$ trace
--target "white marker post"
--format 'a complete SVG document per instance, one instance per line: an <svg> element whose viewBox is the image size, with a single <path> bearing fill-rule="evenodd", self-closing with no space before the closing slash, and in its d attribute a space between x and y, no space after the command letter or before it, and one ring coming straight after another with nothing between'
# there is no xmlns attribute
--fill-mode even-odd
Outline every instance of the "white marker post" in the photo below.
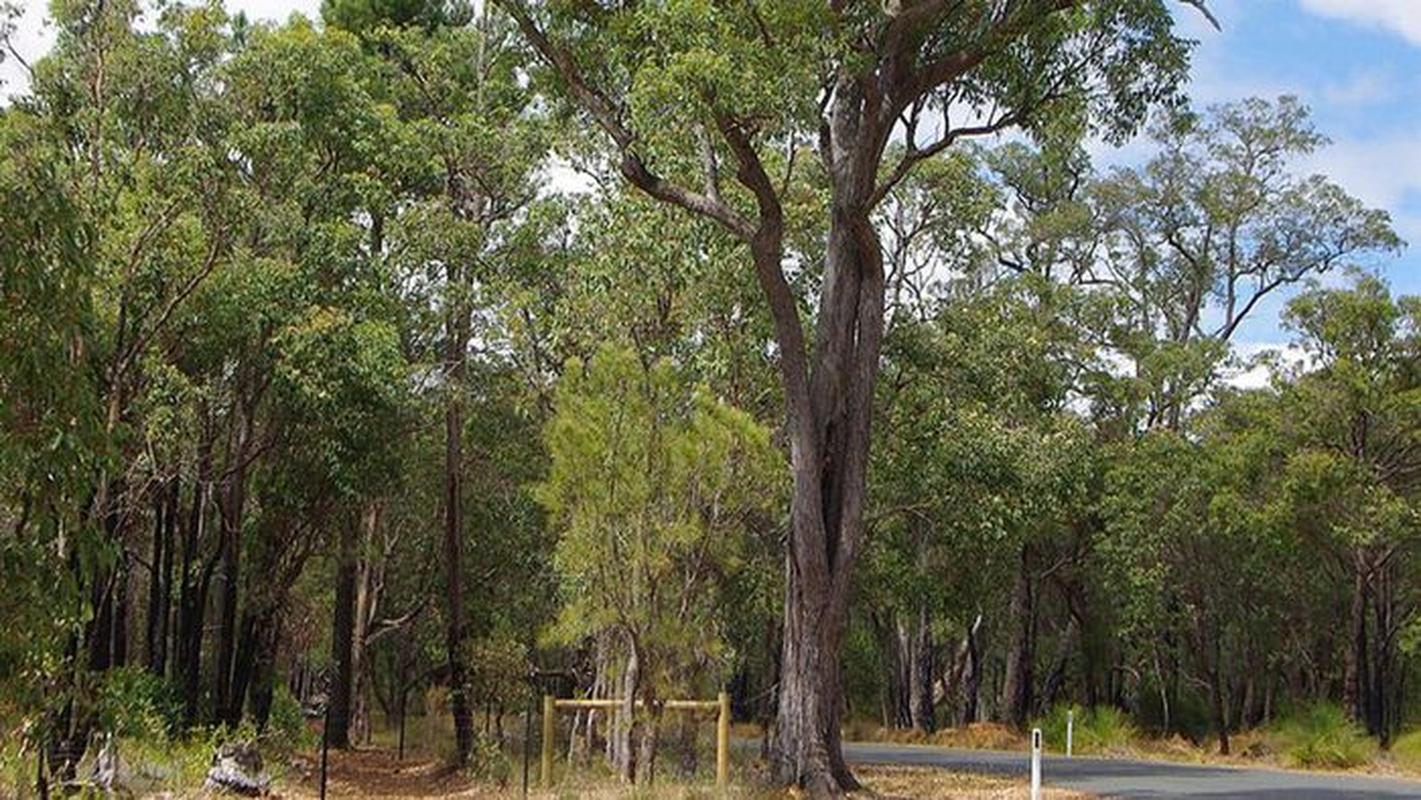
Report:
<svg viewBox="0 0 1421 800"><path fill-rule="evenodd" d="M1067 723L1066 736L1065 753L1068 758L1072 755L1073 745L1073 710L1067 710Z"/></svg>
<svg viewBox="0 0 1421 800"><path fill-rule="evenodd" d="M1031 800L1040 800L1041 776L1042 731L1038 728L1033 728L1031 736L1031 744L1032 748L1031 759Z"/></svg>

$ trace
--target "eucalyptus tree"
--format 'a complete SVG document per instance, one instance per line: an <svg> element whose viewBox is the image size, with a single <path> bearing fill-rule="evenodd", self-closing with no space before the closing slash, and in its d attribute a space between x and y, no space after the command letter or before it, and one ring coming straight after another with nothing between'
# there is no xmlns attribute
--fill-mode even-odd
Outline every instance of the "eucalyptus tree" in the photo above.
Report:
<svg viewBox="0 0 1421 800"><path fill-rule="evenodd" d="M1115 169L1088 190L1104 237L1090 278L1114 289L1124 323L1119 345L1131 359L1147 393L1142 424L1180 427L1188 404L1210 388L1238 330L1269 296L1362 258L1393 251L1401 245L1384 210L1370 208L1322 175L1298 175L1298 162L1328 142L1310 123L1306 106L1287 96L1271 101L1255 98L1209 108L1204 115L1184 114L1164 118L1150 133L1159 151L1142 167Z"/></svg>
<svg viewBox="0 0 1421 800"><path fill-rule="evenodd" d="M412 304L437 314L438 331L424 330L416 345L437 347L445 433L443 513L444 613L448 666L457 735L456 759L463 762L473 746L472 712L466 693L462 653L467 631L464 582L466 408L473 347L484 338L502 300L495 288L522 252L516 232L537 192L537 171L546 147L546 125L531 104L531 94L520 78L520 53L512 46L506 26L486 18L475 28L438 27L427 33L412 28L380 28L367 37L381 54L394 112L410 146L401 160L410 197L389 229L390 255Z"/></svg>
<svg viewBox="0 0 1421 800"><path fill-rule="evenodd" d="M951 662L933 670L934 648L924 639L935 612L955 621L975 648L975 617L984 617L1005 644L1000 714L1020 726L1035 707L1036 628L1042 616L1041 585L1072 562L1094 477L1092 433L1070 405L1080 372L1093 366L1099 357L1070 324L1060 307L1070 290L1027 279L1006 280L946 303L925 324L900 326L891 337L882 389L884 422L875 449L873 517L884 538L872 546L877 558L887 559L888 596L909 607L897 624L902 630L899 661L905 665L904 720L922 729L932 720L932 706L958 692L969 665ZM975 721L978 689L969 689L963 704L969 721ZM950 565L969 561L977 565L973 575L952 575Z"/></svg>
<svg viewBox="0 0 1421 800"><path fill-rule="evenodd" d="M697 2L617 8L508 0L502 3L546 65L561 95L607 137L622 175L642 192L718 223L746 246L774 322L794 480L782 676L773 773L777 781L829 792L855 785L841 754L838 721L841 705L839 655L854 564L860 551L871 412L884 324L885 273L873 212L885 195L918 164L968 137L1023 125L1122 134L1132 131L1151 104L1170 96L1185 71L1187 44L1173 33L1170 11L1163 2L1024 2L964 5L936 2L884 5L805 2L756 3L728 6ZM785 176L805 143L814 145L830 191L823 251L790 258L786 250ZM798 262L823 269L813 329L809 330L788 278ZM886 160L889 142L903 140L900 158Z"/></svg>
<svg viewBox="0 0 1421 800"><path fill-rule="evenodd" d="M1286 438L1279 434L1280 407L1276 393L1263 391L1226 395L1204 413L1190 438L1166 428L1152 430L1111 460L1101 503L1107 531L1098 545L1110 592L1123 600L1117 610L1124 657L1149 679L1140 680L1136 706L1154 708L1157 693L1160 726L1166 731L1186 726L1177 684L1180 673L1205 690L1208 723L1223 755L1230 752L1230 733L1242 724L1260 720L1269 667L1261 654L1283 649L1268 642L1282 626L1288 587L1307 571L1299 544L1289 535L1279 482L1288 454Z"/></svg>
<svg viewBox="0 0 1421 800"><path fill-rule="evenodd" d="M62 183L65 143L53 129L25 110L0 108L0 239L0 302L6 310L0 318L0 573L5 589L0 606L0 695L33 731L45 735L44 720L29 716L57 706L53 693L69 684L73 644L84 620L82 589L68 562L72 555L91 564L102 551L91 527L84 524L84 500L92 489L92 477L104 450L102 424L86 342L95 334L94 279L85 256L90 235L82 211Z"/></svg>
<svg viewBox="0 0 1421 800"><path fill-rule="evenodd" d="M1286 488L1296 504L1296 523L1315 545L1342 565L1349 606L1344 660L1343 699L1347 713L1386 743L1400 724L1399 639L1410 620L1418 587L1405 576L1416 546L1421 464L1417 446L1421 439L1421 388L1417 366L1421 301L1412 296L1395 297L1379 278L1362 275L1346 288L1314 286L1289 304L1285 320L1315 367L1299 376L1285 391L1287 430L1298 449L1286 468Z"/></svg>

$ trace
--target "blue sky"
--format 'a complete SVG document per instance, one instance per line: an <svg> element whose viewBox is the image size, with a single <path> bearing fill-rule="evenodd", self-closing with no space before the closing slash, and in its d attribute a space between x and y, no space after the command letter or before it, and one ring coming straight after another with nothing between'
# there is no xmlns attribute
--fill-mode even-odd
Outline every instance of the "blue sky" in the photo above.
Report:
<svg viewBox="0 0 1421 800"><path fill-rule="evenodd" d="M1316 126L1334 141L1303 165L1305 171L1323 173L1369 204L1389 210L1401 237L1414 244L1397 257L1381 257L1363 265L1385 274L1398 292L1421 293L1421 0L1207 0L1223 29L1216 32L1195 10L1178 3L1182 28L1198 42L1190 93L1199 106L1251 96L1297 95L1313 109ZM1276 298L1239 332L1239 344L1244 351L1287 341L1277 317L1283 298ZM316 17L320 0L228 0L228 8L245 10L252 18L283 19L296 10ZM45 0L23 0L27 5L16 42L22 54L32 58L42 53L51 37L42 26ZM14 63L0 63L0 96L23 89L23 75ZM1102 161L1138 160L1144 150L1136 144L1116 153L1098 153Z"/></svg>
<svg viewBox="0 0 1421 800"><path fill-rule="evenodd" d="M1199 43L1189 92L1199 106L1251 96L1298 95L1312 110L1316 127L1333 141L1301 166L1305 171L1325 174L1366 203L1388 210L1401 237L1411 243L1399 256L1375 257L1362 265L1385 274L1397 292L1421 294L1421 0L1210 0L1209 4L1224 30L1216 31L1187 9L1180 10L1183 26ZM1238 333L1244 349L1288 340L1277 321L1283 299L1277 298Z"/></svg>

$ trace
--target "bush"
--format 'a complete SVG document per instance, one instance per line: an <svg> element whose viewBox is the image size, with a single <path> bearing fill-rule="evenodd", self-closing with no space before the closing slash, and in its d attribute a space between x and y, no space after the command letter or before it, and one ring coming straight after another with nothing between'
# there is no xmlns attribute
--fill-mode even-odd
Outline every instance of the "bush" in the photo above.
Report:
<svg viewBox="0 0 1421 800"><path fill-rule="evenodd" d="M1421 730L1412 730L1397 737L1391 745L1390 752L1396 763L1407 769L1415 771L1421 771Z"/></svg>
<svg viewBox="0 0 1421 800"><path fill-rule="evenodd" d="M100 729L121 738L131 738L163 743L181 724L183 709L181 698L174 686L165 680L139 667L124 667L107 671L97 692L97 712Z"/></svg>
<svg viewBox="0 0 1421 800"><path fill-rule="evenodd" d="M1340 707L1332 704L1320 703L1299 709L1276 722L1270 729L1278 751L1284 754L1292 765L1311 768L1352 768L1368 763L1376 752L1376 744L1357 725L1350 721Z"/></svg>
<svg viewBox="0 0 1421 800"><path fill-rule="evenodd" d="M1126 713L1112 706L1100 706L1088 709L1073 705L1054 707L1046 717L1036 720L1032 726L1041 728L1043 737L1043 748L1050 751L1065 752L1068 711L1074 712L1073 753L1117 753L1132 750L1139 737L1138 730Z"/></svg>
<svg viewBox="0 0 1421 800"><path fill-rule="evenodd" d="M278 750L288 752L295 750L315 748L319 743L319 738L314 730L310 728L300 704L285 686L278 686L274 692L265 737L268 743Z"/></svg>

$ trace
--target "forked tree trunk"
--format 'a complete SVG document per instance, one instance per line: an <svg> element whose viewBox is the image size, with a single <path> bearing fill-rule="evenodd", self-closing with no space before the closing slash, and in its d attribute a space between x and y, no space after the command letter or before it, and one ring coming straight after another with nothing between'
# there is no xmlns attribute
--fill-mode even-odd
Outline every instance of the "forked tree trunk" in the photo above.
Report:
<svg viewBox="0 0 1421 800"><path fill-rule="evenodd" d="M868 165L847 156L837 172L812 370L783 356L794 481L785 601L785 629L773 769L776 782L801 786L813 795L834 794L858 787L842 756L840 725L843 699L840 650L846 623L850 582L862 531L873 387L876 380L883 325L883 265L879 241L871 223L866 199L875 179ZM782 341L795 334L783 330L786 314L776 313L777 329ZM862 154L846 134L845 145ZM756 249L756 258L758 266L765 254ZM877 153L882 146L864 142Z"/></svg>

